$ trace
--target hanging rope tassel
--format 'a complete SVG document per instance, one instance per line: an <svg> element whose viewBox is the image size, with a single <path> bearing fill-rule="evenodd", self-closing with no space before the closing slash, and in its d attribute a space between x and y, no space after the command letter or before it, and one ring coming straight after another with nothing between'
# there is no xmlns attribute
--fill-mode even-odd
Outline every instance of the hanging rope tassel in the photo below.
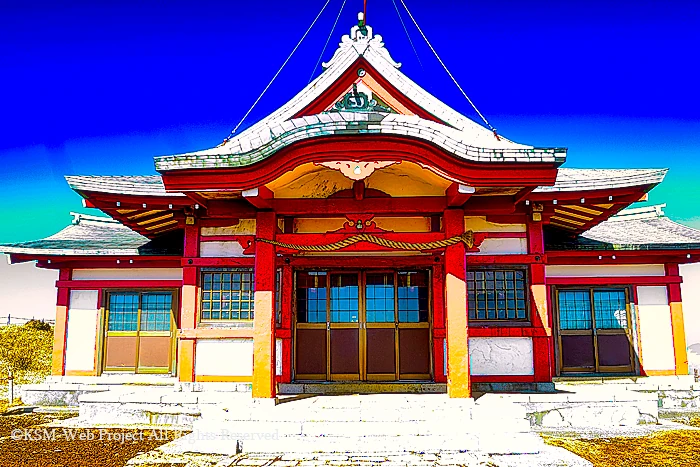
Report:
<svg viewBox="0 0 700 467"><path fill-rule="evenodd" d="M378 236L370 234L360 234L354 235L346 239L326 245L306 245L285 243L259 238L255 241L271 244L282 248L299 251L324 252L336 251L360 242L367 242L379 245L387 248L400 250L419 251L432 250L457 244L461 242L471 249L474 245L474 236L472 231L467 231L464 234L447 239L423 243L415 243L391 240Z"/></svg>

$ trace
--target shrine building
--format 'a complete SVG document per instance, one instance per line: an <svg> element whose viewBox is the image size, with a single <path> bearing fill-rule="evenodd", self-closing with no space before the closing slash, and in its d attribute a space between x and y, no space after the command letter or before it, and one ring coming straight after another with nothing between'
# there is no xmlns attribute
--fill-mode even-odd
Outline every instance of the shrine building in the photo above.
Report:
<svg viewBox="0 0 700 467"><path fill-rule="evenodd" d="M549 383L558 376L681 375L688 374L679 264L700 261L700 232L665 218L662 206L634 208L665 177L666 169L578 169L565 167L567 150L516 143L456 112L406 77L371 27L360 23L346 35L322 74L276 112L211 149L155 158L156 176L67 176L67 182L85 203L110 217L75 214L71 225L43 240L0 246L13 263L36 261L38 267L59 270L52 375L98 377L114 374L160 374L184 382L246 383L256 398L269 398L304 383L365 385L371 391L379 384L445 383L450 397L470 397L472 383Z"/></svg>

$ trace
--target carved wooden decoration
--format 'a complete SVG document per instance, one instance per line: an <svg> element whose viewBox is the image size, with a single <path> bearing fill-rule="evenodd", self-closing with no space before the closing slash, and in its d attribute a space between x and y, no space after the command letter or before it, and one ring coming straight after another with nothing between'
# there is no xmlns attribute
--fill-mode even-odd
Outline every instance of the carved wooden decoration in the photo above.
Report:
<svg viewBox="0 0 700 467"><path fill-rule="evenodd" d="M318 164L334 170L338 170L346 177L353 180L362 180L368 177L376 170L398 163L397 161L376 161L372 162L350 161L333 161L331 162L323 162Z"/></svg>

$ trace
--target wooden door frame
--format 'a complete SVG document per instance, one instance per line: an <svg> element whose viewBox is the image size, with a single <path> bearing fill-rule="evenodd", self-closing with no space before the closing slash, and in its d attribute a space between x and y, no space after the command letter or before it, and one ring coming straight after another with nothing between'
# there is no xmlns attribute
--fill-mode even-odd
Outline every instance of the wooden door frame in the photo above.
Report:
<svg viewBox="0 0 700 467"><path fill-rule="evenodd" d="M306 267L293 269L292 312L293 337L292 348L292 380L297 381L351 381L366 382L381 381L432 380L434 376L434 349L432 344L433 330L433 268L429 266L413 268L404 267L392 268L353 267L345 269L341 268L320 268ZM395 375L381 374L367 375L367 337L366 300L366 273L394 273L394 323L371 323L370 328L394 328L395 364ZM423 271L427 273L428 307L428 323L399 323L398 306L398 273L402 271ZM297 311L297 273L305 271L325 272L327 276L326 311L326 323L299 323ZM331 275L336 274L353 274L358 274L358 323L331 323L330 297ZM297 329L320 329L326 327L326 374L297 374L297 353L296 349ZM400 329L428 328L429 374L400 374L400 354L399 349ZM331 375L331 353L330 330L334 329L358 329L359 344L359 380L348 374ZM394 379L386 379L385 376L389 376Z"/></svg>
<svg viewBox="0 0 700 467"><path fill-rule="evenodd" d="M179 290L172 288L143 288L133 289L115 288L113 289L102 289L101 293L102 299L101 305L104 312L104 316L101 320L101 328L100 336L102 340L100 347L100 373L113 372L141 374L174 374L176 366L177 342L176 334L177 326L177 321L175 315L179 307ZM170 335L171 342L169 347L168 366L167 370L163 371L159 368L151 371L139 371L140 337L142 332L140 328L142 309L141 310L142 295L146 293L157 293L164 292L170 293L172 297L171 304ZM136 349L134 366L129 368L108 367L106 358L107 354L107 346L109 334L109 314L110 312L109 301L110 296L115 293L135 293L139 295L139 301L137 315L137 331L112 331L136 336ZM152 332L163 333L166 331L142 331L148 333Z"/></svg>
<svg viewBox="0 0 700 467"><path fill-rule="evenodd" d="M555 338L556 346L555 352L557 376L572 374L589 374L602 375L629 374L635 372L637 358L634 348L634 341L632 321L631 285L590 285L582 284L567 286L552 286L552 302L554 309L552 314L556 336ZM594 291L606 289L611 290L624 290L625 294L626 321L628 326L623 330L628 339L630 362L628 366L603 366L599 365L598 335L621 335L618 329L596 329ZM588 291L591 308L591 330L562 330L560 326L559 305L559 291L573 291L571 290ZM593 340L593 349L594 365L592 369L585 367L570 368L564 369L562 351L562 335L583 335L590 336Z"/></svg>

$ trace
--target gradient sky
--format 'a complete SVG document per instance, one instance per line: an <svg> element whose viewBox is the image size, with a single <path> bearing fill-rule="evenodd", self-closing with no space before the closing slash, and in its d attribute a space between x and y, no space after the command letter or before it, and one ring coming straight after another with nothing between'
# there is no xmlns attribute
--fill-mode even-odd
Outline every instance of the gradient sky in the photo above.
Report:
<svg viewBox="0 0 700 467"><path fill-rule="evenodd" d="M247 2L232 1L158 2L141 0L130 2L0 2L0 75L4 84L1 96L3 122L0 143L0 242L24 241L48 236L70 223L69 211L83 211L79 198L65 185L64 174L154 174L153 157L212 147L225 138L277 70L326 0ZM602 1L429 1L405 0L438 52L480 110L504 136L531 145L569 147L568 167L670 167L666 181L651 193L651 203L666 202L669 217L700 228L700 101L696 64L700 41L700 2ZM368 0L368 20L407 75L445 102L474 119L476 115L448 78L403 11L403 15L422 64L416 59L390 0ZM333 0L282 74L247 120L249 125L283 104L306 84L326 40L343 0ZM362 7L362 0L349 0L323 58L328 59Z"/></svg>

